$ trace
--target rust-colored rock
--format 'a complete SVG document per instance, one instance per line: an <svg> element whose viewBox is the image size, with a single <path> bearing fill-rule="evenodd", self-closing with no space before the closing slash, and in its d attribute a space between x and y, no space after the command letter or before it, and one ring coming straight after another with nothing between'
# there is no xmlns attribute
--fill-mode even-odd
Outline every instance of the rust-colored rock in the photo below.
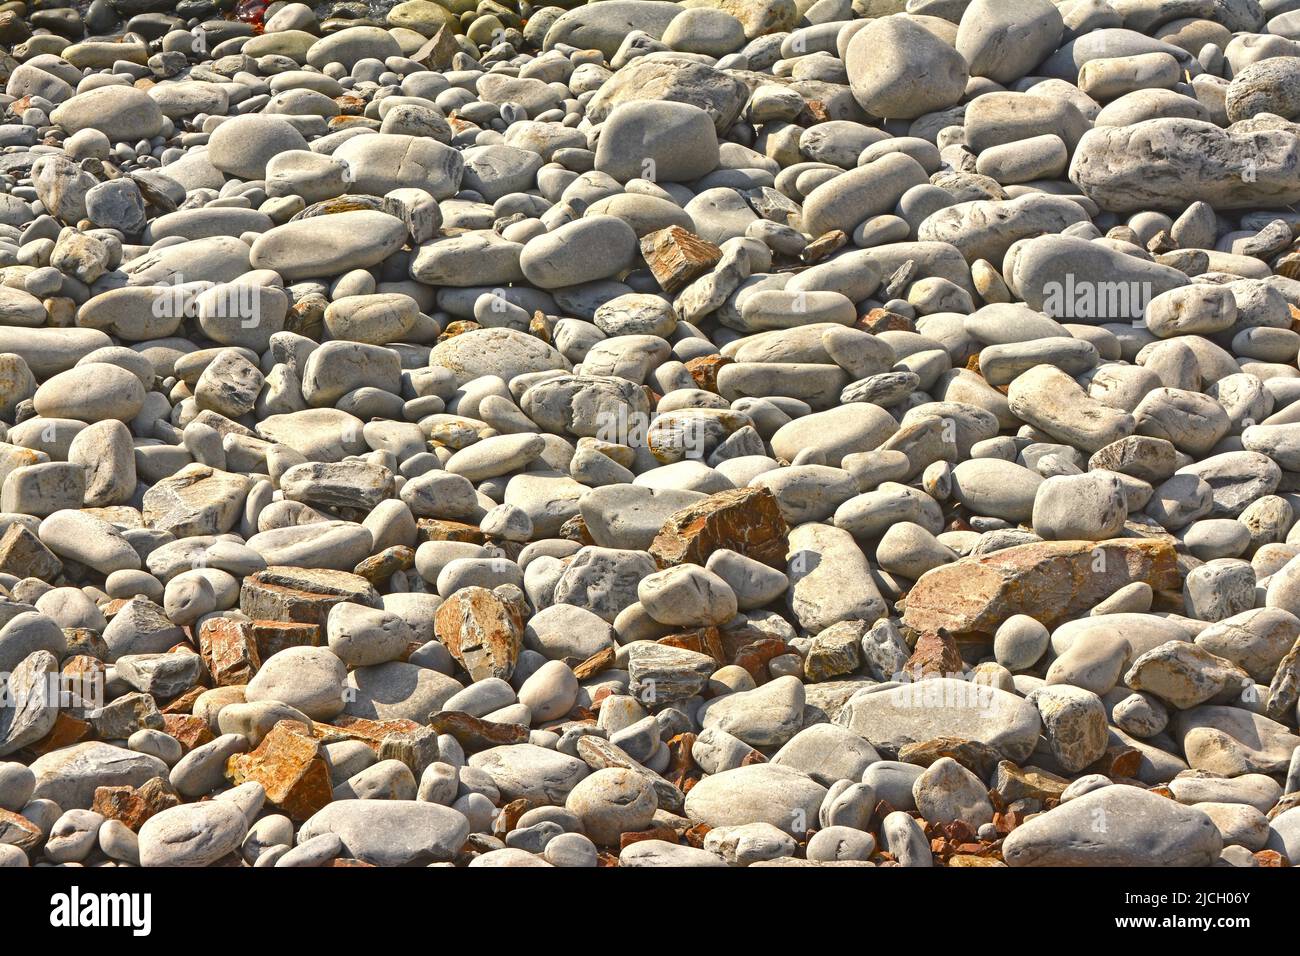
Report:
<svg viewBox="0 0 1300 956"><path fill-rule="evenodd" d="M17 847L30 855L44 842L44 835L39 826L17 813L0 808L0 845L11 845Z"/></svg>
<svg viewBox="0 0 1300 956"><path fill-rule="evenodd" d="M652 840L659 840L671 843L676 843L678 839L677 831L670 827L664 826L657 826L650 829L638 831L627 831L620 834L620 850L641 841Z"/></svg>
<svg viewBox="0 0 1300 956"><path fill-rule="evenodd" d="M240 595L240 611L251 619L313 624L323 628L330 609L338 603L350 602L378 608L381 603L378 594L367 580L357 575L342 571L274 566L244 578Z"/></svg>
<svg viewBox="0 0 1300 956"><path fill-rule="evenodd" d="M772 566L784 568L789 528L771 491L764 487L746 487L718 493L672 514L655 537L649 550L661 566L689 563L704 564L713 552L722 548L730 549Z"/></svg>
<svg viewBox="0 0 1300 956"><path fill-rule="evenodd" d="M504 601L492 591L482 587L472 586L460 589L442 604L436 613L435 628L437 636L475 682L492 676L508 680L512 674L521 649L523 628L522 616L518 607Z"/></svg>
<svg viewBox="0 0 1300 956"><path fill-rule="evenodd" d="M856 325L864 330L877 334L881 332L894 331L915 332L915 323L906 317L882 308L875 308L859 319Z"/></svg>
<svg viewBox="0 0 1300 956"><path fill-rule="evenodd" d="M732 662L748 671L758 685L764 684L771 679L767 664L774 658L789 652L791 647L781 639L769 637L754 641L738 649L732 657Z"/></svg>
<svg viewBox="0 0 1300 956"><path fill-rule="evenodd" d="M347 740L357 740L365 743L377 752L383 740L391 734L412 732L420 729L422 725L410 720L398 718L383 720L376 720L345 715L335 719L336 723L331 725L320 721L313 722L313 735L323 744L335 743Z"/></svg>
<svg viewBox="0 0 1300 956"><path fill-rule="evenodd" d="M389 579L394 573L412 568L414 561L414 549L403 545L396 545L386 549L361 561L354 569L355 574L375 584L379 584Z"/></svg>
<svg viewBox="0 0 1300 956"><path fill-rule="evenodd" d="M1062 620L1084 612L1125 585L1141 581L1158 590L1181 588L1174 547L1167 539L1114 539L1102 542L1044 542L1022 545L974 558L967 558L933 569L919 579L907 596L903 622L920 633L937 632L942 626L956 639L989 638L1001 623L1016 614L1027 614L1050 628Z"/></svg>
<svg viewBox="0 0 1300 956"><path fill-rule="evenodd" d="M246 685L253 678L262 663L250 623L218 617L205 621L199 631L199 642L200 652L216 686Z"/></svg>
<svg viewBox="0 0 1300 956"><path fill-rule="evenodd" d="M475 525L450 520L422 518L417 520L417 538L420 543L428 541L451 541L482 544L487 540L485 534Z"/></svg>
<svg viewBox="0 0 1300 956"><path fill-rule="evenodd" d="M548 344L553 344L553 334L555 321L540 310L535 310L529 322L528 333Z"/></svg>
<svg viewBox="0 0 1300 956"><path fill-rule="evenodd" d="M188 753L191 749L213 740L213 735L206 719L189 714L163 713L164 732L178 740L181 744L184 752Z"/></svg>
<svg viewBox="0 0 1300 956"><path fill-rule="evenodd" d="M905 666L905 671L915 680L933 676L951 676L959 674L966 669L956 642L944 629L936 633L924 633L918 638L912 654Z"/></svg>
<svg viewBox="0 0 1300 956"><path fill-rule="evenodd" d="M722 251L718 246L705 240L680 226L670 226L647 234L639 241L642 255L661 288L670 294L675 294L696 279L713 269L721 259Z"/></svg>
<svg viewBox="0 0 1300 956"><path fill-rule="evenodd" d="M283 649L296 646L320 646L323 629L317 624L263 620L253 620L250 625L259 657L263 662Z"/></svg>
<svg viewBox="0 0 1300 956"><path fill-rule="evenodd" d="M60 692L67 695L66 698L70 703L80 699L87 707L101 699L106 675L106 666L101 658L85 654L75 654L64 658L60 671Z"/></svg>
<svg viewBox="0 0 1300 956"><path fill-rule="evenodd" d="M254 751L246 754L236 754L228 758L226 776L235 786L253 780L265 788L267 801L293 820L305 820L332 800L332 789L328 765L320 754L321 742L311 736L304 725L294 721L284 720L275 725Z"/></svg>
<svg viewBox="0 0 1300 956"><path fill-rule="evenodd" d="M162 709L163 714L191 714L194 704L201 695L210 688L202 686L195 686L169 701Z"/></svg>
<svg viewBox="0 0 1300 956"><path fill-rule="evenodd" d="M807 265L819 262L848 243L848 235L843 230L837 229L821 235L808 244L800 254L800 260Z"/></svg>
<svg viewBox="0 0 1300 956"><path fill-rule="evenodd" d="M144 822L161 811L179 805L182 801L164 778L152 778L138 788L125 786L100 787L95 790L91 809L109 819L117 819L133 831L137 831Z"/></svg>
<svg viewBox="0 0 1300 956"><path fill-rule="evenodd" d="M672 737L667 743L670 757L669 762L662 775L686 794L702 777L703 772L693 759L692 748L697 738L696 734L688 732Z"/></svg>
<svg viewBox="0 0 1300 956"><path fill-rule="evenodd" d="M613 646L609 645L572 668L578 681L583 681L612 667L616 658L616 652Z"/></svg>
<svg viewBox="0 0 1300 956"><path fill-rule="evenodd" d="M680 648L711 656L721 666L730 662L717 627L709 626L690 631L671 634L659 639L657 643Z"/></svg>
<svg viewBox="0 0 1300 956"><path fill-rule="evenodd" d="M996 770L995 792L1006 803L1028 798L1043 801L1059 798L1069 784L1069 780L1037 767L1027 766L1022 768L1010 761L1004 761L998 763Z"/></svg>
<svg viewBox="0 0 1300 956"><path fill-rule="evenodd" d="M717 354L697 357L686 362L685 366L698 388L714 393L718 393L717 380L718 371L724 366L732 363L733 359Z"/></svg>
<svg viewBox="0 0 1300 956"><path fill-rule="evenodd" d="M36 756L40 756L50 752L85 740L91 735L92 726L89 722L77 718L62 709L57 716L53 728L40 740L28 745L25 749Z"/></svg>
<svg viewBox="0 0 1300 956"><path fill-rule="evenodd" d="M575 514L564 521L557 533L560 538L577 542L583 546L594 545L595 541L590 532L585 520L581 514Z"/></svg>
<svg viewBox="0 0 1300 956"><path fill-rule="evenodd" d="M495 746L528 743L530 731L528 727L520 724L492 722L458 711L439 711L430 716L429 725L440 734L451 734L467 752L475 752Z"/></svg>
<svg viewBox="0 0 1300 956"><path fill-rule="evenodd" d="M535 800L521 797L508 802L502 807L493 824L493 835L500 839L504 840L506 835L516 828L520 817L530 810L543 805Z"/></svg>
<svg viewBox="0 0 1300 956"><path fill-rule="evenodd" d="M1101 758L1085 769L1082 773L1100 773L1115 779L1136 777L1142 762L1142 752L1134 748L1120 744L1109 746Z"/></svg>
<svg viewBox="0 0 1300 956"><path fill-rule="evenodd" d="M704 845L705 839L712 828L703 822L684 829L681 834L681 839L688 845L698 849L703 849Z"/></svg>

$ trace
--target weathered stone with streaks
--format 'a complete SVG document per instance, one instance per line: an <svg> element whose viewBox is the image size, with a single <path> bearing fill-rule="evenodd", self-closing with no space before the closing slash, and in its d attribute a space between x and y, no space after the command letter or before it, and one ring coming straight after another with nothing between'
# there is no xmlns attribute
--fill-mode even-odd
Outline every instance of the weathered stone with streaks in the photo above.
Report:
<svg viewBox="0 0 1300 956"><path fill-rule="evenodd" d="M903 623L919 631L935 631L941 626L954 636L992 635L1000 624L1015 614L1025 614L1049 625L1088 608L1129 584L1141 581L1156 590L1176 589L1181 585L1172 546L1161 540L1114 539L1101 542L1046 542L1013 547L973 559L963 559L927 572L909 594Z"/></svg>
<svg viewBox="0 0 1300 956"><path fill-rule="evenodd" d="M436 626L438 637L456 659L476 681L491 677L508 679L513 672L521 650L523 622L517 605L503 600L487 588L467 587L457 592L440 606L437 613Z"/></svg>

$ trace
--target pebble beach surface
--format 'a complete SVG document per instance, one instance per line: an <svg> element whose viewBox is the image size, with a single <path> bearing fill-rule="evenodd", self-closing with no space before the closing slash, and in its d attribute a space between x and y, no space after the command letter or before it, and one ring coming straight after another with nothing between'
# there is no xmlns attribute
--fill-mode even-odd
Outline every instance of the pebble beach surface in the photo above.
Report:
<svg viewBox="0 0 1300 956"><path fill-rule="evenodd" d="M1300 849L1300 0L564 0L412 0L380 6L213 0L10 0L0 18L0 866L1290 866Z"/></svg>

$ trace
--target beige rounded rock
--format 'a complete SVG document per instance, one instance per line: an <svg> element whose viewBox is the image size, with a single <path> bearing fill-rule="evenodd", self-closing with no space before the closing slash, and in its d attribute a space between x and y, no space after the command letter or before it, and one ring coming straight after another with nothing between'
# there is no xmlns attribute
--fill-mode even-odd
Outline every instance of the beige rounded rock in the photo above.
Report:
<svg viewBox="0 0 1300 956"><path fill-rule="evenodd" d="M654 789L648 777L631 770L619 768L605 768L597 771L579 782L569 794L565 802L566 809L578 816L588 837L599 845L617 845L621 834L646 829L651 823L658 806Z"/></svg>

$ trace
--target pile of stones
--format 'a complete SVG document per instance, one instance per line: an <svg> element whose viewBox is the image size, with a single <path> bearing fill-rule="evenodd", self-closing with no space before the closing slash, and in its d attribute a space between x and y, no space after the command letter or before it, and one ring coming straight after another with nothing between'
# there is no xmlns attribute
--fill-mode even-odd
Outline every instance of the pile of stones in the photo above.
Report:
<svg viewBox="0 0 1300 956"><path fill-rule="evenodd" d="M540 0L408 0L392 5L201 0L9 0L0 19L0 865L201 866L1287 865L1300 858L1300 212L1300 0Z"/></svg>

